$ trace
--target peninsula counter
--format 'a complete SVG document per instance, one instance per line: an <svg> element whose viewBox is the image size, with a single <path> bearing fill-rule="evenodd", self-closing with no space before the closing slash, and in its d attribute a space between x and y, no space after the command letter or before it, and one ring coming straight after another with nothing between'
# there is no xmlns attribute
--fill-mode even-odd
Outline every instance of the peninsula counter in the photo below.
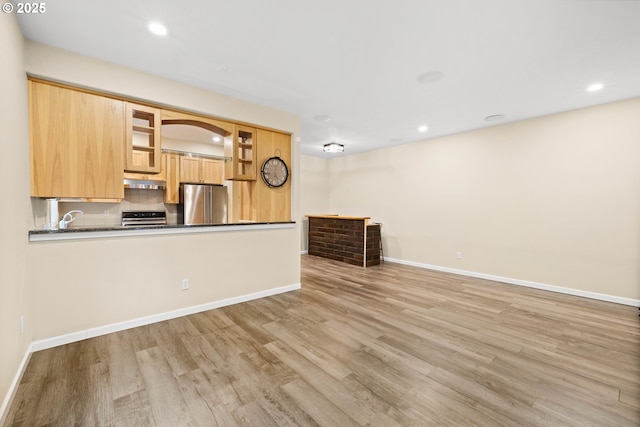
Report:
<svg viewBox="0 0 640 427"><path fill-rule="evenodd" d="M366 267L380 264L381 241L380 236L380 224L369 224L370 217L361 217L330 215L306 215L309 221L308 234L308 255L315 255L340 261L355 265Z"/></svg>

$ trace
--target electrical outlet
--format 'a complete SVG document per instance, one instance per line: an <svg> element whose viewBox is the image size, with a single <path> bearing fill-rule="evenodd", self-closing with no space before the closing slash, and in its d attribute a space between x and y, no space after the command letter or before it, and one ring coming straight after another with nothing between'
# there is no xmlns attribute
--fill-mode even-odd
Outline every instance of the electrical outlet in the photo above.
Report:
<svg viewBox="0 0 640 427"><path fill-rule="evenodd" d="M109 217L110 215L110 211L108 210L104 210L104 217Z"/></svg>
<svg viewBox="0 0 640 427"><path fill-rule="evenodd" d="M186 279L182 279L181 286L182 290L188 290L190 287L189 279L188 278Z"/></svg>
<svg viewBox="0 0 640 427"><path fill-rule="evenodd" d="M20 334L22 335L24 332L24 317L22 314L19 319L19 326Z"/></svg>
<svg viewBox="0 0 640 427"><path fill-rule="evenodd" d="M461 251L457 251L456 254L456 258L458 259L462 259L463 257L463 255Z"/></svg>

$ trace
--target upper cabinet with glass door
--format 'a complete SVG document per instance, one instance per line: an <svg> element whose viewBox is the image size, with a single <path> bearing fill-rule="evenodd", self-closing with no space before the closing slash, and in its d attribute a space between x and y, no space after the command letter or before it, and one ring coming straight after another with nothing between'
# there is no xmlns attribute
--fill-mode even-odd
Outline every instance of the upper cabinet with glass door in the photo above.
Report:
<svg viewBox="0 0 640 427"><path fill-rule="evenodd" d="M161 169L161 110L154 108L126 102L126 147L125 172L155 173L160 173Z"/></svg>

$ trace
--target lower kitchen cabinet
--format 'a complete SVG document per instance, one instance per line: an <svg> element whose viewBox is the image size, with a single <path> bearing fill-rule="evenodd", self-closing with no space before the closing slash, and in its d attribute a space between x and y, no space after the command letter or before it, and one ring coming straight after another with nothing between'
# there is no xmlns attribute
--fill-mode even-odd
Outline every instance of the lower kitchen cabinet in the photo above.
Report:
<svg viewBox="0 0 640 427"><path fill-rule="evenodd" d="M29 79L30 164L31 168L31 195L35 197L62 197L77 198L120 199L124 197L123 185L125 124L124 119L124 102L118 100Z"/></svg>

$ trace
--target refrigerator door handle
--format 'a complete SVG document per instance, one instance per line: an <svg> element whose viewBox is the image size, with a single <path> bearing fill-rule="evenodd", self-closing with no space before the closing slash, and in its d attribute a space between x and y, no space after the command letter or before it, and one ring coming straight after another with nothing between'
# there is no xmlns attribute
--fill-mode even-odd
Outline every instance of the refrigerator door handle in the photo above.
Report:
<svg viewBox="0 0 640 427"><path fill-rule="evenodd" d="M209 224L213 223L212 218L212 189L209 185L209 187L204 187L206 188L205 195L204 211L203 213L204 223Z"/></svg>

